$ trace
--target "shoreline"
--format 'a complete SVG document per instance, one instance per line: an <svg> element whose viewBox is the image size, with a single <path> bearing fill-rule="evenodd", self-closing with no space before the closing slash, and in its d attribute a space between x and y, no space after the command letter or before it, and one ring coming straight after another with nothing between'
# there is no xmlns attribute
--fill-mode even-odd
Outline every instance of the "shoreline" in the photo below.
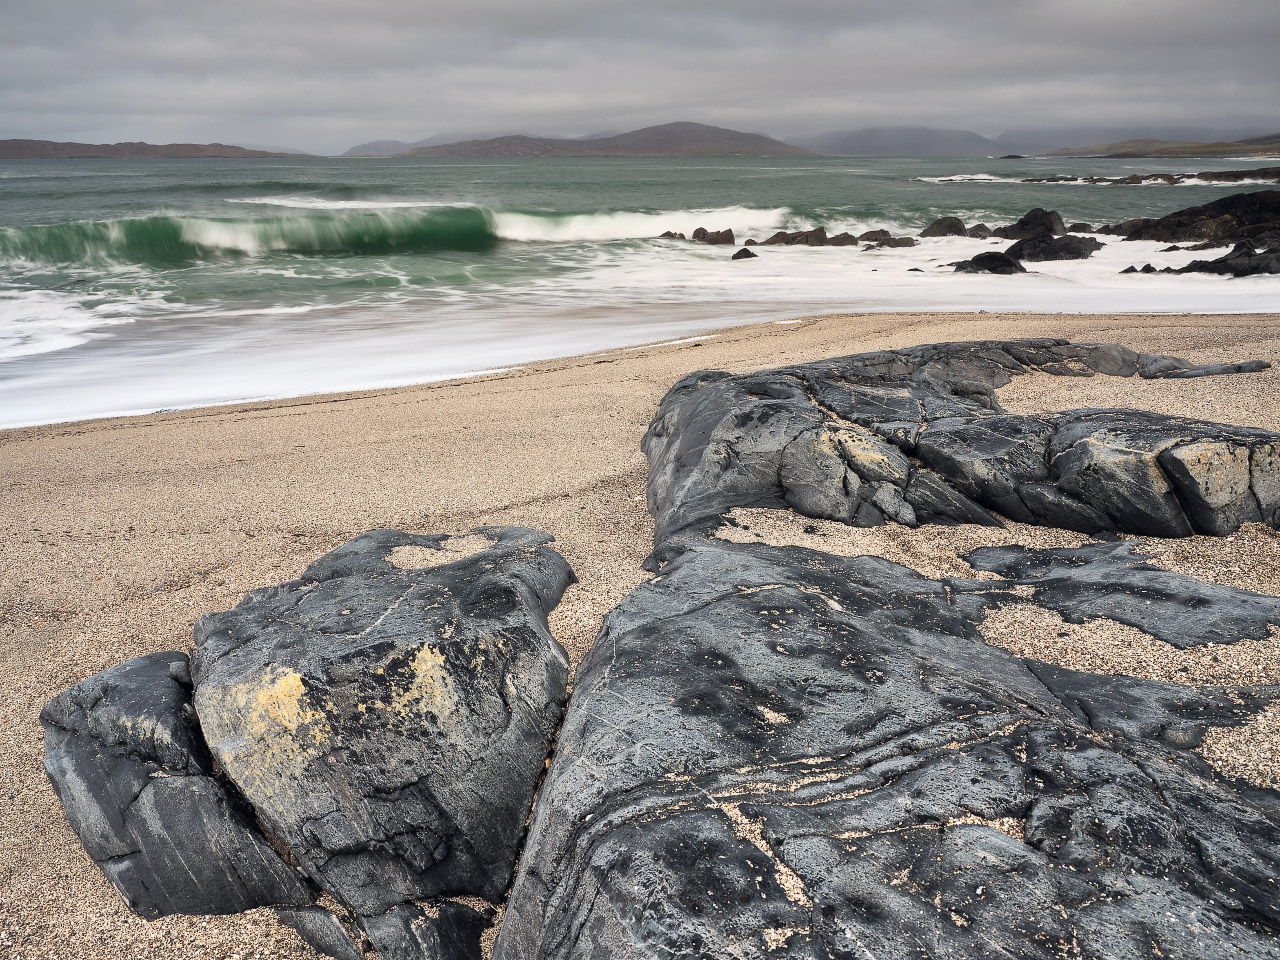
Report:
<svg viewBox="0 0 1280 960"><path fill-rule="evenodd" d="M556 364L570 364L613 354L621 354L693 343L721 337L730 332L779 325L801 324L832 317L891 318L938 317L995 320L1009 316L1069 317L1216 317L1224 320L1274 315L1276 308L1257 308L1218 313L1201 311L1143 310L1054 313L1021 310L873 311L824 312L792 315L780 310L761 310L774 319L752 319L739 324L699 326L683 324L674 332L689 335L634 343L628 341L580 353L556 354L501 366L451 372L419 379L346 389L226 399L135 410L116 411L85 417L0 425L0 444L12 432L43 428L66 427L228 409L270 409L283 405L314 405L428 387L488 381L526 372L534 373Z"/></svg>
<svg viewBox="0 0 1280 960"><path fill-rule="evenodd" d="M238 917L174 917L148 922L130 915L69 830L42 771L38 710L55 691L131 656L168 649L190 649L192 621L202 613L231 608L247 590L293 579L310 561L355 534L375 527L457 533L482 524L521 524L549 531L579 577L550 622L576 665L592 642L603 615L648 575L639 566L653 544L639 441L663 394L679 378L701 367L743 371L870 350L941 341L1049 336L1112 342L1204 362L1260 358L1280 363L1280 316L1277 312L1211 315L1159 314L894 313L812 316L707 331L705 335L530 363L506 372L391 388L315 395L0 430L1 563L9 573L0 584L0 785L12 812L0 837L0 944L18 957L316 958L265 910ZM1001 392L1006 405L1023 411L1115 404L1280 430L1280 366L1230 381L1025 377ZM1279 594L1280 538L1251 533L1226 550L1227 541L1170 541L1166 560ZM942 529L879 528L891 547L921 562L951 562ZM1111 668L1136 670L1122 641L1106 651ZM848 531L851 550L873 534ZM1046 627L1047 645L1063 639Z"/></svg>

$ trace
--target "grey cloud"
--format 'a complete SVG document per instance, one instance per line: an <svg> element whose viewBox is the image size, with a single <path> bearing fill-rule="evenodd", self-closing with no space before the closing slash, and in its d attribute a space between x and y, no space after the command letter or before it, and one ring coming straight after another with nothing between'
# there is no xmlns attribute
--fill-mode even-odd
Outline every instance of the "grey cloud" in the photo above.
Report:
<svg viewBox="0 0 1280 960"><path fill-rule="evenodd" d="M990 135L1012 127L1093 124L1201 124L1279 129L1280 75L1273 38L1280 35L1280 5L1271 0L1221 0L1213 5L1187 0L873 0L758 0L619 3L584 0L435 2L304 0L232 0L215 4L160 3L155 0L51 0L7 10L0 45L0 137L100 140L267 142L336 153L358 141L384 137L415 139L451 129L580 133L686 118L784 135L868 125L917 124L971 128Z"/></svg>

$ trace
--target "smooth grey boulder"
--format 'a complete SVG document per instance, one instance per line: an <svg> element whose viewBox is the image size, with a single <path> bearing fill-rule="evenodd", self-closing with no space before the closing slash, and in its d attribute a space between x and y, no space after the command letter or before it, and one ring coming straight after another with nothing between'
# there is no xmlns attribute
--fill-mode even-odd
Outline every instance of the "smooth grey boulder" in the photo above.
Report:
<svg viewBox="0 0 1280 960"><path fill-rule="evenodd" d="M235 610L203 616L196 624L197 649L192 661L196 707L211 754L274 836L284 843L313 881L363 918L378 917L409 901L472 893L497 903L509 883L531 801L562 712L567 678L568 656L547 630L547 616L574 577L566 561L547 546L550 536L522 528L481 528L490 546L461 560L447 552L449 537L372 530L326 555L294 582L251 592ZM403 546L439 554L439 566L404 570L392 563L391 552Z"/></svg>
<svg viewBox="0 0 1280 960"><path fill-rule="evenodd" d="M1136 411L1082 410L1027 416L1002 411L995 390L1023 374L1177 378L1256 371L1270 366L1263 361L1197 366L1178 358L1141 354L1120 346L1039 339L940 344L863 354L740 375L704 370L675 383L662 402L642 444L649 460L649 507L657 522L655 564L675 534L701 535L734 507L790 506L804 515L864 526L882 523L999 523L1001 518L1095 533L1118 531L1163 536L1229 533L1248 521L1280 526L1280 434Z"/></svg>
<svg viewBox="0 0 1280 960"><path fill-rule="evenodd" d="M190 706L191 695L187 656L179 651L137 657L98 674L58 694L41 711L46 753L45 768L75 833L133 912L150 919L173 914L227 914L269 905L309 905L316 898L313 886L275 851L255 825L252 813L215 772Z"/></svg>
<svg viewBox="0 0 1280 960"><path fill-rule="evenodd" d="M991 604L1022 600L997 581L931 579L877 557L843 558L796 548L690 540L613 611L576 677L574 694L540 798L494 952L495 960L686 957L858 958L907 956L1215 960L1280 957L1280 805L1217 775L1192 751L1206 725L1239 725L1272 700L1274 691L1207 690L1065 672L983 643L975 627Z"/></svg>

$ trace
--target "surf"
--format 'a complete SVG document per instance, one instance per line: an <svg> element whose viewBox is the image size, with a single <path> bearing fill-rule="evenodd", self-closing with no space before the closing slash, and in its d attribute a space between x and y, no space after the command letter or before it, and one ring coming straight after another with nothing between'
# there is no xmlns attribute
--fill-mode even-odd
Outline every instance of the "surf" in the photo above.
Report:
<svg viewBox="0 0 1280 960"><path fill-rule="evenodd" d="M254 218L225 218L159 215L103 221L86 221L0 229L0 260L59 265L102 262L171 265L230 258L275 255L320 256L370 256L448 251L488 252L498 241L487 212L475 208L433 208L426 210L366 210L319 215Z"/></svg>

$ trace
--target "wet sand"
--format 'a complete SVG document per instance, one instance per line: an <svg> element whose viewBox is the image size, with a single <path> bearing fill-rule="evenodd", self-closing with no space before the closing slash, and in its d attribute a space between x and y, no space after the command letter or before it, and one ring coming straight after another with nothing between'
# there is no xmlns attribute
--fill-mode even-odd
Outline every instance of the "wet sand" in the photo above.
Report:
<svg viewBox="0 0 1280 960"><path fill-rule="evenodd" d="M839 316L729 329L711 338L542 363L484 378L373 392L297 399L0 432L0 799L0 956L67 958L300 958L317 956L265 911L231 918L170 918L149 923L132 916L78 844L44 776L38 711L56 691L132 655L188 647L195 617L234 605L247 590L293 578L319 554L374 526L457 533L481 524L522 524L550 531L580 578L551 622L576 663L590 644L605 612L646 576L639 564L651 547L652 525L644 506L645 462L638 443L663 393L682 375L705 366L741 371L868 350L947 340L1051 335L1112 342L1204 362L1261 358L1280 364L1280 314L1229 316L914 315ZM1021 411L1118 404L1280 430L1280 369L1254 375L1181 381L1025 377L1001 391L1005 406ZM1005 619L984 625L989 641L1069 665L1192 682L1275 680L1277 641L1259 641L1216 660L1178 662L1121 633ZM1280 537L1251 527L1231 541L1142 542L1165 566L1250 589L1280 594ZM1275 776L1280 723L1268 718L1205 746L1215 763L1262 781ZM895 559L933 574L956 564L954 545L932 532L886 528L873 536ZM867 532L824 528L823 549L869 549ZM966 547L992 534L963 529ZM1063 536L1033 529L1025 537Z"/></svg>

